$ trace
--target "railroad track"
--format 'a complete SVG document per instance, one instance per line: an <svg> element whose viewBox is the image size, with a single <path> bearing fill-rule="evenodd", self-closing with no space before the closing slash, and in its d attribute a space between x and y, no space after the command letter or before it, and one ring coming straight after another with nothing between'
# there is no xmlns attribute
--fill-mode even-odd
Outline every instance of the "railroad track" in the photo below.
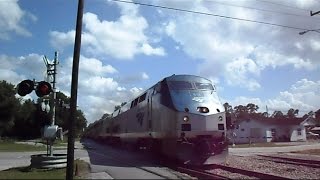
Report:
<svg viewBox="0 0 320 180"><path fill-rule="evenodd" d="M288 179L288 178L259 172L242 169L231 167L223 165L215 164L211 164L213 165L195 166L189 166L182 168L177 168L178 171L183 170L183 172L187 173L188 171L192 174L188 174L194 176L195 176L202 179L230 179L229 177L223 176L208 172L209 170L218 169L219 169L233 173L235 173L243 175L250 177L255 177L259 179L274 179L278 180L283 179Z"/></svg>
<svg viewBox="0 0 320 180"><path fill-rule="evenodd" d="M263 158L263 160L267 160L279 163L291 164L294 165L300 165L310 167L316 168L320 168L320 161L316 160L299 159L295 158L281 157L277 156L259 155L258 156Z"/></svg>
<svg viewBox="0 0 320 180"><path fill-rule="evenodd" d="M176 170L180 172L185 173L198 178L201 179L230 179L230 178L216 174L208 172L207 171L195 168L189 168L181 167L177 167Z"/></svg>

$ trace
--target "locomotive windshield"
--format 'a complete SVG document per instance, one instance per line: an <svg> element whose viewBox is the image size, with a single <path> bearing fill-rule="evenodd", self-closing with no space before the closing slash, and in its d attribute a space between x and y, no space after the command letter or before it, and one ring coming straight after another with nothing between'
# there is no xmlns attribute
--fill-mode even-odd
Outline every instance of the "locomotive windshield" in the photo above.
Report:
<svg viewBox="0 0 320 180"><path fill-rule="evenodd" d="M223 109L218 97L212 84L208 82L203 82L181 81L168 81L168 84L169 90L172 100L174 107L178 110L183 112L186 107L191 110L190 111L192 114L192 110L196 112L196 107L201 106L205 106L212 109Z"/></svg>
<svg viewBox="0 0 320 180"><path fill-rule="evenodd" d="M208 83L197 83L196 81L195 85L197 89L206 90L214 90L214 88L213 88L212 84Z"/></svg>
<svg viewBox="0 0 320 180"><path fill-rule="evenodd" d="M171 90L182 90L193 89L193 87L191 83L190 82L182 81L169 81L169 86Z"/></svg>
<svg viewBox="0 0 320 180"><path fill-rule="evenodd" d="M211 83L203 83L195 82L193 86L191 82L183 81L170 81L168 82L170 90L189 90L193 89L206 90L214 90L214 89Z"/></svg>

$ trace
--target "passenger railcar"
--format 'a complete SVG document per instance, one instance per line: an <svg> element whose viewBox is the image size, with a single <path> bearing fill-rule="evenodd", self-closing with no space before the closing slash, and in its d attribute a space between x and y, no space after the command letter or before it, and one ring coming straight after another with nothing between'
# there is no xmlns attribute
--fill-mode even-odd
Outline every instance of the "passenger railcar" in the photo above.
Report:
<svg viewBox="0 0 320 180"><path fill-rule="evenodd" d="M89 130L89 136L114 144L131 145L138 147L143 147L157 151L167 156L181 160L185 163L194 164L200 164L223 163L228 153L228 145L226 135L226 119L224 109L220 101L215 88L209 79L192 75L173 75L165 78L128 103L125 103L108 118L98 123Z"/></svg>

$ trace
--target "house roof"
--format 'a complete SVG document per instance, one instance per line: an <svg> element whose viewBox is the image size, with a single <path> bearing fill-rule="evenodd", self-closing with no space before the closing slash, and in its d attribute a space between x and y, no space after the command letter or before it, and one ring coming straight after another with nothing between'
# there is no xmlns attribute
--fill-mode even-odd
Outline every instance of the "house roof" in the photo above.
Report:
<svg viewBox="0 0 320 180"><path fill-rule="evenodd" d="M303 124L305 126L315 126L316 124L316 119L314 117L310 116L306 118L301 124Z"/></svg>
<svg viewBox="0 0 320 180"><path fill-rule="evenodd" d="M263 117L259 118L252 118L240 119L236 120L237 125L238 124L244 121L252 120L255 121L261 122L265 124L280 125L299 125L305 120L302 118L270 118Z"/></svg>

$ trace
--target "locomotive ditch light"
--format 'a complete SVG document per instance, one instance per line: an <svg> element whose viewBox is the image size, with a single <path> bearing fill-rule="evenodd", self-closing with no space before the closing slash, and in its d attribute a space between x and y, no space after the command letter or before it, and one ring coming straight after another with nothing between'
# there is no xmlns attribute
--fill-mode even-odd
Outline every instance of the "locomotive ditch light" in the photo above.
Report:
<svg viewBox="0 0 320 180"><path fill-rule="evenodd" d="M223 120L222 116L219 116L218 120L219 118L219 121L222 121Z"/></svg>
<svg viewBox="0 0 320 180"><path fill-rule="evenodd" d="M24 80L18 84L17 87L17 92L20 96L24 96L30 93L34 90L34 82L31 80Z"/></svg>
<svg viewBox="0 0 320 180"><path fill-rule="evenodd" d="M51 93L52 91L52 89L51 84L45 81L40 81L37 86L35 91L38 97L42 97Z"/></svg>
<svg viewBox="0 0 320 180"><path fill-rule="evenodd" d="M188 122L189 121L189 117L188 116L184 116L183 119L184 122Z"/></svg>

